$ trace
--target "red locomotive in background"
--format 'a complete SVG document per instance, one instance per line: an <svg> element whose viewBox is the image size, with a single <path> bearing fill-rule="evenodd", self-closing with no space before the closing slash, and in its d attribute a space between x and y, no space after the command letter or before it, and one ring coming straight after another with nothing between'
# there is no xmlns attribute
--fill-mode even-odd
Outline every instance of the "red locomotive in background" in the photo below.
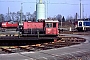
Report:
<svg viewBox="0 0 90 60"><path fill-rule="evenodd" d="M17 28L18 26L18 22L2 22L2 26L0 27L5 28Z"/></svg>
<svg viewBox="0 0 90 60"><path fill-rule="evenodd" d="M19 23L18 22L6 21L5 22L1 22L0 26L1 24L1 28L0 31L6 32L5 31L7 30L11 30L11 32L14 28L15 32L17 28Z"/></svg>

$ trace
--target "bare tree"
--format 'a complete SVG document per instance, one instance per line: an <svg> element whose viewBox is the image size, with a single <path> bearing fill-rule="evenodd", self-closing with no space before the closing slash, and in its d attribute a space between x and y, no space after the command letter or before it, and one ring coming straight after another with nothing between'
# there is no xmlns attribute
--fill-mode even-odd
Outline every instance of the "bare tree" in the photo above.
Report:
<svg viewBox="0 0 90 60"><path fill-rule="evenodd" d="M22 16L22 20L26 20L26 15L23 14Z"/></svg>
<svg viewBox="0 0 90 60"><path fill-rule="evenodd" d="M58 14L56 17L56 18L60 23L62 19L62 15Z"/></svg>
<svg viewBox="0 0 90 60"><path fill-rule="evenodd" d="M23 21L24 19L25 21L26 17L23 12L21 13L19 10L16 14L16 19L19 23L21 17ZM21 16L22 15L22 18Z"/></svg>
<svg viewBox="0 0 90 60"><path fill-rule="evenodd" d="M32 15L33 21L36 21L36 11L34 11Z"/></svg>
<svg viewBox="0 0 90 60"><path fill-rule="evenodd" d="M9 17L10 15L11 21L16 21L16 19L17 13L13 12L10 12Z"/></svg>
<svg viewBox="0 0 90 60"><path fill-rule="evenodd" d="M77 13L74 15L74 19L77 20L79 18L79 14Z"/></svg>
<svg viewBox="0 0 90 60"><path fill-rule="evenodd" d="M4 21L5 19L3 14L0 14L0 22Z"/></svg>
<svg viewBox="0 0 90 60"><path fill-rule="evenodd" d="M47 19L49 20L53 18L49 16Z"/></svg>
<svg viewBox="0 0 90 60"><path fill-rule="evenodd" d="M31 16L30 12L26 12L26 18L27 20L31 20Z"/></svg>
<svg viewBox="0 0 90 60"><path fill-rule="evenodd" d="M11 21L12 20L10 14L9 16L7 12L5 16L5 21Z"/></svg>
<svg viewBox="0 0 90 60"><path fill-rule="evenodd" d="M66 20L70 22L74 19L72 16L67 16Z"/></svg>
<svg viewBox="0 0 90 60"><path fill-rule="evenodd" d="M20 21L20 13L21 15L20 11L17 11L16 16L16 20L19 21Z"/></svg>
<svg viewBox="0 0 90 60"><path fill-rule="evenodd" d="M62 19L62 22L65 22L65 17L63 15Z"/></svg>

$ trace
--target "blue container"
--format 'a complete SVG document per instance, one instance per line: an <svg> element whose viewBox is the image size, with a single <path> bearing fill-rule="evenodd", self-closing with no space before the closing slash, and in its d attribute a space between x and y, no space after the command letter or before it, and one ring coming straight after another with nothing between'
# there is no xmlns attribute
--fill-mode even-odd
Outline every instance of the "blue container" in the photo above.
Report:
<svg viewBox="0 0 90 60"><path fill-rule="evenodd" d="M90 26L90 21L84 21L83 24L85 26Z"/></svg>

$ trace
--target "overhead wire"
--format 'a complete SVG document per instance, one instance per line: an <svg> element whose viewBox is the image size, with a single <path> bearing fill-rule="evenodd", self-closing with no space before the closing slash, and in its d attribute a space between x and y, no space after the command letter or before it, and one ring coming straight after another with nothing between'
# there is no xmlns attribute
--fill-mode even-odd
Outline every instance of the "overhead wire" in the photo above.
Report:
<svg viewBox="0 0 90 60"><path fill-rule="evenodd" d="M22 2L20 1L0 1L1 2Z"/></svg>
<svg viewBox="0 0 90 60"><path fill-rule="evenodd" d="M66 3L56 3L50 2L47 4L61 4L72 5L80 5L78 4L68 3L64 2ZM35 2L28 2L16 1L0 1L1 2L12 2L23 3L37 3ZM86 5L90 5L90 4L83 4Z"/></svg>

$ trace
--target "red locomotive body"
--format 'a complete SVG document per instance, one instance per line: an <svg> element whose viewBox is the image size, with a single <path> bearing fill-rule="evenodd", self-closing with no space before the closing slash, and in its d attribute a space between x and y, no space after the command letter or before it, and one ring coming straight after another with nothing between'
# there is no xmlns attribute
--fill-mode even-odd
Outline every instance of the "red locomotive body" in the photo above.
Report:
<svg viewBox="0 0 90 60"><path fill-rule="evenodd" d="M44 29L43 25L44 27L43 22L23 22L23 33L32 34L37 34L37 31L39 31L39 33L43 33L43 27Z"/></svg>
<svg viewBox="0 0 90 60"><path fill-rule="evenodd" d="M24 22L23 25L22 34L30 34L28 35L32 34L31 35L35 34L35 35L39 33L39 34L50 35L58 35L58 21L56 20L44 20L46 21L38 22Z"/></svg>
<svg viewBox="0 0 90 60"><path fill-rule="evenodd" d="M2 28L17 28L18 26L18 22L2 22Z"/></svg>
<svg viewBox="0 0 90 60"><path fill-rule="evenodd" d="M43 23L41 22L24 22L24 26L23 24L25 30L26 29L33 29L37 28L38 29L42 29L43 27Z"/></svg>

